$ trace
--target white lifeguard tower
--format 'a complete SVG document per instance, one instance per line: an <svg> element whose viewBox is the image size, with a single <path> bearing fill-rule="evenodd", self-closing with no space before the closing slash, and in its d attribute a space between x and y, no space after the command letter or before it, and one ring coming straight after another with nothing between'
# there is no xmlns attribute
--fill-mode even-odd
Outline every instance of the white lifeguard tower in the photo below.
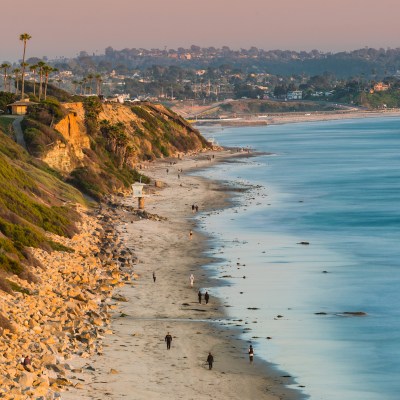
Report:
<svg viewBox="0 0 400 400"><path fill-rule="evenodd" d="M137 198L138 200L138 208L140 209L144 209L145 200L144 202L144 200L145 196L143 192L143 188L145 185L145 184L140 182L136 182L130 186L132 186L133 193L133 197L134 199Z"/></svg>

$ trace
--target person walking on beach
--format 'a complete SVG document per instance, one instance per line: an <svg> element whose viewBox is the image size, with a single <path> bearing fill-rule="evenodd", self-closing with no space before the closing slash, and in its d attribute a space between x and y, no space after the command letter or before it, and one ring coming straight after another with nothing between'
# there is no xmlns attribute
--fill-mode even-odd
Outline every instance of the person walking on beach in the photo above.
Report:
<svg viewBox="0 0 400 400"><path fill-rule="evenodd" d="M152 274L153 278L153 281L155 284L156 280L156 275L154 271L153 272L153 276Z"/></svg>
<svg viewBox="0 0 400 400"><path fill-rule="evenodd" d="M192 273L189 278L190 282L190 286L193 287L194 280L194 276Z"/></svg>
<svg viewBox="0 0 400 400"><path fill-rule="evenodd" d="M211 353L210 351L207 358L207 362L209 366L209 370L211 370L213 365L214 359L212 354Z"/></svg>
<svg viewBox="0 0 400 400"><path fill-rule="evenodd" d="M167 349L168 351L171 347L172 337L169 332L168 332L166 336L165 337L165 341L167 344Z"/></svg>
<svg viewBox="0 0 400 400"><path fill-rule="evenodd" d="M206 305L207 303L208 305L209 297L208 290L207 292L206 290L204 297Z"/></svg>
<svg viewBox="0 0 400 400"><path fill-rule="evenodd" d="M254 354L254 350L252 346L251 344L248 350L250 364L251 363L253 362Z"/></svg>
<svg viewBox="0 0 400 400"><path fill-rule="evenodd" d="M200 289L198 293L198 299L200 305L202 301L202 294Z"/></svg>

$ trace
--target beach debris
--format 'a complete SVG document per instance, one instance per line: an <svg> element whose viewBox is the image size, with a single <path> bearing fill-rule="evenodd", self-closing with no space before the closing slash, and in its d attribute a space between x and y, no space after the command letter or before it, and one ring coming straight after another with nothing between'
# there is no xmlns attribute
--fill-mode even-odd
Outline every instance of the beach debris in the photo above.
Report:
<svg viewBox="0 0 400 400"><path fill-rule="evenodd" d="M271 340L273 338L269 336L267 337L266 338L266 339Z"/></svg>
<svg viewBox="0 0 400 400"><path fill-rule="evenodd" d="M109 372L111 374L117 374L120 372L118 370L111 368Z"/></svg>
<svg viewBox="0 0 400 400"><path fill-rule="evenodd" d="M348 316L366 316L367 314L366 312L360 311L347 311L349 312L344 312L341 314ZM340 315L339 313L338 315Z"/></svg>
<svg viewBox="0 0 400 400"><path fill-rule="evenodd" d="M313 313L316 315L329 315L329 314L343 317L344 316L348 317L351 316L360 317L369 315L365 312L361 311L348 311L346 312L338 312L334 313L320 312Z"/></svg>

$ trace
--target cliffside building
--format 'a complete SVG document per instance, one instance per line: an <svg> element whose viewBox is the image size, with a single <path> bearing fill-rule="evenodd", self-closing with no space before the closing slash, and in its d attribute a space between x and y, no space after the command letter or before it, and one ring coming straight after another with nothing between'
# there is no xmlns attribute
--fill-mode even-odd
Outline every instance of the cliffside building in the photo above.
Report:
<svg viewBox="0 0 400 400"><path fill-rule="evenodd" d="M7 105L7 110L8 114L17 115L25 115L27 112L28 107L38 103L30 102L28 98L23 100L17 101L13 103Z"/></svg>

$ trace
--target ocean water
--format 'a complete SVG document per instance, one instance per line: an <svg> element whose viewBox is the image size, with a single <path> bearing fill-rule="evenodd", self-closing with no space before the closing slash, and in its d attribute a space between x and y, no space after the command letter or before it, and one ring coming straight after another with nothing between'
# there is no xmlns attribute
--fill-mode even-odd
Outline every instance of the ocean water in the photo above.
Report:
<svg viewBox="0 0 400 400"><path fill-rule="evenodd" d="M225 146L249 147L264 154L221 164L201 172L205 176L249 188L247 192L236 194L231 208L199 216L199 226L213 237L211 254L221 260L206 267L212 275L222 278L220 288L209 288L228 305L227 311L230 318L243 319L243 339L252 342L257 357L271 362L295 378L294 387L314 400L398 400L400 396L400 118L381 118L281 125L264 127L214 128L200 129L204 135ZM354 312L366 313L360 316L349 314Z"/></svg>

